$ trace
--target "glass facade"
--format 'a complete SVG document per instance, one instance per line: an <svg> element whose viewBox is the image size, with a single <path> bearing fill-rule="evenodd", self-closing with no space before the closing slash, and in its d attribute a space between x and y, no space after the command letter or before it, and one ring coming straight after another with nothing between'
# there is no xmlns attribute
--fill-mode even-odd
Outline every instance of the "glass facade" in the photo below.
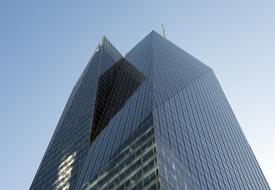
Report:
<svg viewBox="0 0 275 190"><path fill-rule="evenodd" d="M153 31L140 42L123 58L120 54L105 37L99 45L90 61L73 90L49 145L30 189L83 189L87 190L110 189L124 189L203 190L270 190L268 184L225 96L212 69L169 41Z"/></svg>
<svg viewBox="0 0 275 190"><path fill-rule="evenodd" d="M160 189L157 161L156 148L154 137L154 131L152 119L152 115L148 120L139 127L119 149L114 155L97 174L94 178L80 188L87 190L94 190L101 189L105 190L112 189L119 189L117 190L129 189L133 190L148 189L155 190Z"/></svg>

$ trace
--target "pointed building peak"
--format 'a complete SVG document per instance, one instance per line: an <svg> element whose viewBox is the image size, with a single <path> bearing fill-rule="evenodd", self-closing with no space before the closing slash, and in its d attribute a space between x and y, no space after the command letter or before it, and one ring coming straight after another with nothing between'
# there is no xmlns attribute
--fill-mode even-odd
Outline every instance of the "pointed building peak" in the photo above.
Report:
<svg viewBox="0 0 275 190"><path fill-rule="evenodd" d="M106 44L110 44L113 45L111 43L105 35L103 35L99 44L101 46L108 45Z"/></svg>
<svg viewBox="0 0 275 190"><path fill-rule="evenodd" d="M100 45L104 45L102 44L106 42L104 41L109 41L105 35L103 35L100 42Z"/></svg>
<svg viewBox="0 0 275 190"><path fill-rule="evenodd" d="M158 33L154 30L153 30L149 33L153 34L154 33Z"/></svg>
<svg viewBox="0 0 275 190"><path fill-rule="evenodd" d="M158 32L154 30L153 30L148 34L160 36L166 39L163 35Z"/></svg>
<svg viewBox="0 0 275 190"><path fill-rule="evenodd" d="M103 50L116 60L117 60L122 57L122 55L117 49L108 39L105 35L103 35L99 44L96 50L96 51Z"/></svg>
<svg viewBox="0 0 275 190"><path fill-rule="evenodd" d="M153 30L146 36L149 36L154 37L152 36L157 35L162 37L164 37L157 32L158 31Z"/></svg>

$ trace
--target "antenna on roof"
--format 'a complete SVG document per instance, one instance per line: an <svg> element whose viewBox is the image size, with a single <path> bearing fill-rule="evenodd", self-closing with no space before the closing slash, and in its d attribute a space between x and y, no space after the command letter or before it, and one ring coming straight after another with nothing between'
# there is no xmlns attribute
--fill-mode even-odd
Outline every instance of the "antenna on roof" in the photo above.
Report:
<svg viewBox="0 0 275 190"><path fill-rule="evenodd" d="M160 25L162 26L162 33L164 38L166 38L166 32L164 26L164 24Z"/></svg>

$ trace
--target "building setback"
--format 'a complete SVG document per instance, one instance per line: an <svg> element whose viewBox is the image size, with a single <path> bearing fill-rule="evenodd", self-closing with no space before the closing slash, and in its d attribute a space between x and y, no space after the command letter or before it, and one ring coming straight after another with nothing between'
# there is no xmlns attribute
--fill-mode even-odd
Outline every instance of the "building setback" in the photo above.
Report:
<svg viewBox="0 0 275 190"><path fill-rule="evenodd" d="M96 49L94 54L74 87L30 188L31 190L56 189L99 190L116 189L121 190L125 189L134 190L146 189L179 190L271 190L225 96L212 69L155 32L152 31L128 53L123 57L108 40L104 37Z"/></svg>

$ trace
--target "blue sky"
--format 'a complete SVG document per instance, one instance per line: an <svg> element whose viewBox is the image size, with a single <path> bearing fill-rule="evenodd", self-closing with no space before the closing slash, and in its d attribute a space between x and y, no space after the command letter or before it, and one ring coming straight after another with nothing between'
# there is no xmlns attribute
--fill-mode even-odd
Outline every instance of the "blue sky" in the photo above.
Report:
<svg viewBox="0 0 275 190"><path fill-rule="evenodd" d="M34 176L72 88L88 61L101 38L104 34L124 54L130 50L133 46L152 30L161 31L161 23L165 25L167 33L167 38L213 68L252 148L271 187L275 189L275 87L275 1L271 0L232 0L228 1L212 0L207 1L203 0L186 1L182 0L150 0L128 1L124 0L110 1L98 0L90 1L86 0L80 1L64 0L54 1L24 0L26 1L0 0L0 125L1 129L0 138L1 155L0 160L0 176L2 189L28 189Z"/></svg>

